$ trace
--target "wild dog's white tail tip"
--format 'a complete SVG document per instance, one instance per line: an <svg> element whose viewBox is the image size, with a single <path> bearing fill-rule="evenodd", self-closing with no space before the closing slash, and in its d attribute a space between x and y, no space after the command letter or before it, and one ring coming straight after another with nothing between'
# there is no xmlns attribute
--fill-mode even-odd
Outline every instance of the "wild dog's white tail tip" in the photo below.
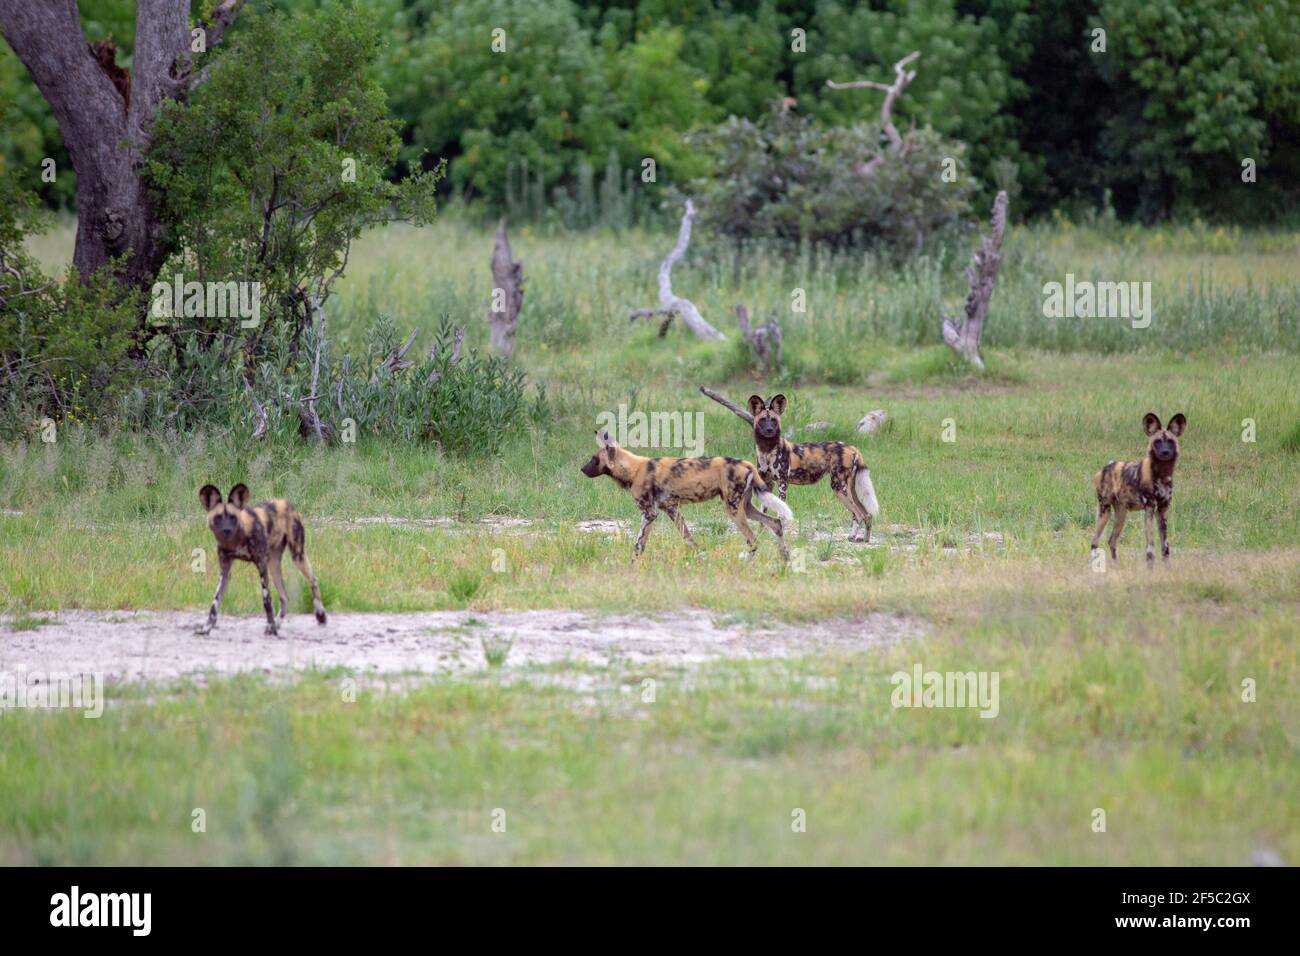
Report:
<svg viewBox="0 0 1300 956"><path fill-rule="evenodd" d="M860 465L855 477L855 491L861 503L874 519L879 514L879 506L868 469L865 465Z"/></svg>
<svg viewBox="0 0 1300 956"><path fill-rule="evenodd" d="M794 515L792 511L784 501L767 491L755 490L755 496L761 506L779 516L780 520L787 523L794 521Z"/></svg>

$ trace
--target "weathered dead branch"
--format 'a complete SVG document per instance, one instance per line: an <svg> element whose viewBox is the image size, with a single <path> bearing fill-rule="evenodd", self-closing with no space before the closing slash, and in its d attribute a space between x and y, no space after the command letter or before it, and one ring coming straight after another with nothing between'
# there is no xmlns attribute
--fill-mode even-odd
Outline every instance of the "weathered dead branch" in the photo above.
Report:
<svg viewBox="0 0 1300 956"><path fill-rule="evenodd" d="M754 421L753 415L743 408L737 405L719 393L705 386L700 386L700 390L703 394L722 405L739 417L743 419L748 423L752 425Z"/></svg>
<svg viewBox="0 0 1300 956"><path fill-rule="evenodd" d="M982 333L1001 260L1000 250L1006 225L1008 194L1000 190L994 202L991 219L991 232L982 239L981 247L974 253L967 271L969 290L965 307L965 317L959 325L945 315L942 320L942 332L945 342L959 355L979 369L984 369L984 364L979 351Z"/></svg>
<svg viewBox="0 0 1300 956"><path fill-rule="evenodd" d="M415 363L404 358L414 342L419 330L412 330L404 344L399 347L393 349L379 366L392 373L413 367Z"/></svg>
<svg viewBox="0 0 1300 956"><path fill-rule="evenodd" d="M916 76L916 70L907 71L907 66L920 56L920 51L914 51L894 64L895 80L889 84L868 80L862 80L839 83L828 80L827 86L835 90L867 88L882 91L886 94L881 106L880 115L882 127L895 153L902 157L906 155L911 145L911 134L905 139L899 132L892 119L893 109L899 97ZM887 155L882 152L867 162L859 164L857 171L863 175L871 175Z"/></svg>
<svg viewBox="0 0 1300 956"><path fill-rule="evenodd" d="M674 265L684 256L690 240L692 222L695 215L695 207L689 198L685 205L685 210L681 223L678 240L661 265L658 273L659 297L659 306L653 309L634 309L629 314L630 320L651 315L668 315L660 329L660 336L664 335L673 317L680 316L684 324L698 337L725 342L726 336L704 320L696 306L688 300L673 293L671 285L671 272Z"/></svg>

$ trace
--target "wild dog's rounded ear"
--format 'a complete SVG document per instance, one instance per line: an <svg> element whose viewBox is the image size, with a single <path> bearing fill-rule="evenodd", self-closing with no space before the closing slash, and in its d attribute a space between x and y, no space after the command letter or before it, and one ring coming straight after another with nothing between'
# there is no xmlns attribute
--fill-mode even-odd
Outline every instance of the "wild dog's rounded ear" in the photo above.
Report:
<svg viewBox="0 0 1300 956"><path fill-rule="evenodd" d="M239 483L232 488L227 497L228 502L237 509L242 509L247 501L250 493L248 488L244 483Z"/></svg>
<svg viewBox="0 0 1300 956"><path fill-rule="evenodd" d="M199 491L199 499L206 511L210 511L215 507L221 504L223 499L219 489L209 484L202 487Z"/></svg>
<svg viewBox="0 0 1300 956"><path fill-rule="evenodd" d="M771 399L767 406L778 416L783 415L786 408L787 402L786 397L782 394L778 394Z"/></svg>
<svg viewBox="0 0 1300 956"><path fill-rule="evenodd" d="M602 447L610 447L614 445L614 442L607 429L601 429L597 431L597 436L598 444Z"/></svg>
<svg viewBox="0 0 1300 956"><path fill-rule="evenodd" d="M765 408L765 403L761 396L756 394L750 396L748 400L748 408L751 414L756 416Z"/></svg>
<svg viewBox="0 0 1300 956"><path fill-rule="evenodd" d="M1153 435L1162 429L1161 420L1153 413L1148 413L1144 416L1143 425L1145 432L1148 436Z"/></svg>
<svg viewBox="0 0 1300 956"><path fill-rule="evenodd" d="M1180 436L1186 428L1186 417L1181 413L1177 413L1168 423L1168 430L1176 437Z"/></svg>

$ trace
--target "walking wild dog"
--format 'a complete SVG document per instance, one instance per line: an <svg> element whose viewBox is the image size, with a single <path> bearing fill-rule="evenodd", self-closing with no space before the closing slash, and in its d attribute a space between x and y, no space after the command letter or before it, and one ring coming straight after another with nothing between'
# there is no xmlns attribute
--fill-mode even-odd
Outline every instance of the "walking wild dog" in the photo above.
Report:
<svg viewBox="0 0 1300 956"><path fill-rule="evenodd" d="M779 394L768 400L752 394L747 405L754 419L754 435L757 448L756 464L763 482L774 486L781 500L785 500L788 484L811 485L829 474L833 491L851 513L852 523L848 540L869 542L872 522L879 509L868 468L858 448L836 441L794 444L782 438L780 419L786 407L786 396ZM856 529L860 522L863 528L860 537Z"/></svg>
<svg viewBox="0 0 1300 956"><path fill-rule="evenodd" d="M1173 495L1173 473L1179 454L1179 439L1186 426L1186 417L1181 413L1176 414L1164 428L1155 413L1147 413L1142 421L1149 440L1147 454L1142 460L1132 462L1110 461L1097 473L1094 480L1097 499L1097 521L1091 549L1095 553L1112 510L1115 519L1108 541L1111 560L1117 560L1116 544L1124 526L1128 511L1145 509L1147 547L1146 556L1148 563L1154 563L1153 519L1158 518L1163 561L1169 559L1167 513Z"/></svg>
<svg viewBox="0 0 1300 956"><path fill-rule="evenodd" d="M752 556L757 551L757 539L745 518L751 518L770 528L776 537L782 558L789 559L783 535L783 522L793 520L793 514L787 505L772 495L753 464L739 459L721 457L649 458L634 454L618 446L604 429L596 432L599 450L580 470L589 478L607 475L633 495L642 513L642 524L634 547L633 563L642 553L652 524L660 510L670 518L688 543L694 544L689 530L678 509L679 505L721 497L727 514L747 541L748 550L742 557ZM751 496L781 519L772 518L753 507Z"/></svg>
<svg viewBox="0 0 1300 956"><path fill-rule="evenodd" d="M208 513L208 525L216 540L220 565L220 577L206 623L198 629L198 633L208 634L216 622L223 596L229 582L233 561L237 559L252 562L259 572L267 624L266 633L273 636L278 633L268 585L268 570L275 583L280 599L280 620L287 614L287 595L281 572L282 556L286 546L295 565L310 584L316 621L322 625L327 621L317 580L305 552L305 531L302 517L287 500L277 499L246 508L249 490L242 482L234 486L224 502L218 488L206 484L199 492L200 501Z"/></svg>

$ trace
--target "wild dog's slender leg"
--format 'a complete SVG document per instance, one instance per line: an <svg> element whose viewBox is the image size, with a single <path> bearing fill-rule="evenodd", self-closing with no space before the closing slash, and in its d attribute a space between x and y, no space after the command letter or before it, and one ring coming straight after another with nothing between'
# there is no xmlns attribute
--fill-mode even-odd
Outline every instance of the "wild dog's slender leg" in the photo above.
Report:
<svg viewBox="0 0 1300 956"><path fill-rule="evenodd" d="M741 557L748 557L756 553L758 546L756 536L746 520L741 500L725 500L725 508L728 515L747 542L748 552Z"/></svg>
<svg viewBox="0 0 1300 956"><path fill-rule="evenodd" d="M1155 507L1147 507L1145 510L1145 529L1147 542L1146 559L1149 566L1154 564L1154 531Z"/></svg>
<svg viewBox="0 0 1300 956"><path fill-rule="evenodd" d="M265 633L270 636L276 636L278 632L273 611L268 578L268 562L264 556L257 564L261 583L263 602L268 624Z"/></svg>
<svg viewBox="0 0 1300 956"><path fill-rule="evenodd" d="M832 479L832 488L835 494L848 509L851 515L852 521L851 531L848 541L867 540L857 538L857 524L862 521L864 528L869 527L867 523L868 517L864 509L860 511L858 503L851 493L847 484L838 479Z"/></svg>
<svg viewBox="0 0 1300 956"><path fill-rule="evenodd" d="M1110 503L1104 503L1099 499L1097 507L1097 516L1095 530L1090 549L1094 551L1098 548L1102 534L1109 520L1112 507Z"/></svg>
<svg viewBox="0 0 1300 956"><path fill-rule="evenodd" d="M657 512L653 506L648 509L643 511L643 515L641 527L636 541L634 547L633 560L634 564L642 553L652 525L657 516Z"/></svg>
<svg viewBox="0 0 1300 956"><path fill-rule="evenodd" d="M287 613L287 593L282 574L282 560L283 550L272 552L269 559L269 570L279 596L279 617L283 622Z"/></svg>
<svg viewBox="0 0 1300 956"><path fill-rule="evenodd" d="M745 515L749 518L757 521L771 529L777 539L778 547L783 559L788 560L789 556L787 547L783 537L783 526L781 521L771 517L754 508L751 502L747 500L745 504Z"/></svg>
<svg viewBox="0 0 1300 956"><path fill-rule="evenodd" d="M328 619L320 593L318 582L310 562L305 554L305 532L301 519L295 516L288 545L292 560L299 571L309 583L313 599L313 608L317 624L324 625Z"/></svg>
<svg viewBox="0 0 1300 956"><path fill-rule="evenodd" d="M222 599L229 582L233 560L230 556L220 552L219 556L220 566L220 577L209 612L207 620L205 624L196 629L196 633L203 634L208 634L214 626L218 616Z"/></svg>
<svg viewBox="0 0 1300 956"><path fill-rule="evenodd" d="M1117 502L1114 507L1115 516L1108 542L1110 552L1112 560L1117 562L1117 552L1116 545L1127 519L1127 509Z"/></svg>
<svg viewBox="0 0 1300 956"><path fill-rule="evenodd" d="M1158 521L1162 553L1162 560L1168 561L1170 554L1168 539L1167 514L1168 505L1161 507L1158 511Z"/></svg>
<svg viewBox="0 0 1300 956"><path fill-rule="evenodd" d="M300 555L295 555L291 553L291 558L300 572L309 583L313 599L314 614L318 624L325 625L327 618L326 613L320 593L318 582L309 560L304 553Z"/></svg>
<svg viewBox="0 0 1300 956"><path fill-rule="evenodd" d="M694 546L694 542L688 527L677 507L670 505L661 505L660 510L669 516L688 544Z"/></svg>

